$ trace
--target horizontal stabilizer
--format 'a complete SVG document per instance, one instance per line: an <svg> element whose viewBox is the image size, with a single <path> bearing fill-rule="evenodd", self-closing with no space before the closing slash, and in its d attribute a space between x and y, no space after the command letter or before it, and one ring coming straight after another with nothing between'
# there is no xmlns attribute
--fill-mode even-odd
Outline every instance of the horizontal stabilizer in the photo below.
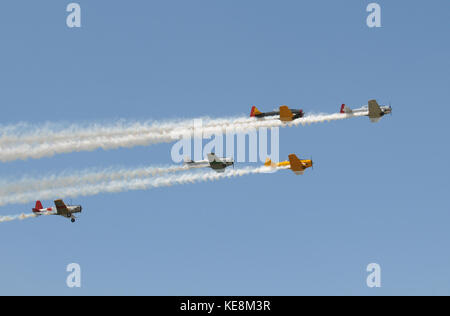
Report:
<svg viewBox="0 0 450 316"><path fill-rule="evenodd" d="M258 115L260 115L263 113L259 111L256 107L257 106L253 106L251 110L250 117L254 117Z"/></svg>
<svg viewBox="0 0 450 316"><path fill-rule="evenodd" d="M340 113L345 114L350 114L354 112L348 107L344 104L342 104L341 108Z"/></svg>

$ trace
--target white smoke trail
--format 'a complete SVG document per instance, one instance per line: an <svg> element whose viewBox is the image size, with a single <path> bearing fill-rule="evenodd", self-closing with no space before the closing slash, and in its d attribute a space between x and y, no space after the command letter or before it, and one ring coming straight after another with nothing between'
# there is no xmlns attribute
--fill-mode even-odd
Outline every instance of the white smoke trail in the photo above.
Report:
<svg viewBox="0 0 450 316"><path fill-rule="evenodd" d="M0 216L0 223L2 223L17 220L23 220L31 218L33 218L38 217L34 214L25 214L23 213L19 215L5 216Z"/></svg>
<svg viewBox="0 0 450 316"><path fill-rule="evenodd" d="M10 134L16 129L12 128L7 131L3 130L0 139L0 161L6 162L21 159L50 157L57 154L84 151L91 151L101 148L105 150L127 147L142 146L159 143L166 143L176 141L185 136L191 136L202 135L202 137L209 137L214 134L237 133L245 133L259 128L288 127L345 119L365 115L360 113L354 114L337 114L311 114L287 123L283 122L276 118L257 119L253 118L243 118L208 120L204 122L201 128L194 128L192 121L175 122L162 124L140 124L129 126L118 124L117 126L105 128L98 126L82 129L74 127L69 130L53 131L44 129L34 133L20 136Z"/></svg>
<svg viewBox="0 0 450 316"><path fill-rule="evenodd" d="M39 199L74 198L84 196L90 196L105 193L115 193L133 190L145 190L153 188L165 187L180 184L184 184L220 180L218 179L237 177L253 174L258 174L276 171L285 168L280 168L274 169L266 167L249 168L234 170L229 170L224 173L209 172L207 173L192 173L168 175L159 177L141 178L103 182L94 184L80 185L70 187L54 188L46 190L38 190L30 192L19 192L6 196L0 197L0 206L11 204L20 204L35 201L38 197Z"/></svg>
<svg viewBox="0 0 450 316"><path fill-rule="evenodd" d="M65 141L69 139L75 139L79 140L106 137L115 137L153 133L166 133L174 130L191 126L194 120L175 120L167 122L156 122L152 121L144 122L127 122L122 120L112 124L103 125L96 123L89 125L74 125L66 126L59 124L47 123L38 127L25 123L21 123L11 126L0 126L0 146L4 146L13 145L17 143L30 144L30 145L51 142ZM243 118L230 118L212 119L205 117L200 119L209 127L214 127L229 124L235 124L246 123L252 119L247 117Z"/></svg>
<svg viewBox="0 0 450 316"><path fill-rule="evenodd" d="M140 178L145 178L195 169L205 168L209 165L185 165L162 167L148 167L129 169L116 169L112 168L100 170L70 171L66 171L60 174L46 175L39 178L34 178L26 176L19 180L11 181L6 179L0 180L0 196L6 196L20 192L31 192L61 188L66 187L76 186L121 180L130 180Z"/></svg>
<svg viewBox="0 0 450 316"><path fill-rule="evenodd" d="M91 151L101 148L105 150L127 147L142 146L159 143L166 143L176 141L184 136L193 135L194 131L193 121L184 121L161 124L157 123L149 124L141 124L137 123L130 127L126 123L117 125L112 127L105 127L93 126L82 129L78 127L73 127L68 130L57 131L43 128L31 134L21 135L11 135L12 131L16 131L16 129L10 127L0 135L0 161L6 162L19 159L51 157L56 154L84 151ZM251 120L248 118L243 119L221 119L213 120L205 119L203 127L200 132L209 130L216 131L225 131L227 126L243 124Z"/></svg>

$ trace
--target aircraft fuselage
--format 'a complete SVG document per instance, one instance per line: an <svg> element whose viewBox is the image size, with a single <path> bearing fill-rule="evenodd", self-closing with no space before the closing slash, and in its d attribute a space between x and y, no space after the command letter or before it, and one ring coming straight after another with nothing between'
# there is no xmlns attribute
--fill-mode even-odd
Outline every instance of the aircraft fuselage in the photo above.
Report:
<svg viewBox="0 0 450 316"><path fill-rule="evenodd" d="M271 112L267 112L254 114L254 117L259 118L269 117L276 116L280 116L280 111L273 111ZM304 116L304 114L303 110L295 109L291 109L292 115L293 113L293 117L292 119L294 120L298 118L300 118Z"/></svg>

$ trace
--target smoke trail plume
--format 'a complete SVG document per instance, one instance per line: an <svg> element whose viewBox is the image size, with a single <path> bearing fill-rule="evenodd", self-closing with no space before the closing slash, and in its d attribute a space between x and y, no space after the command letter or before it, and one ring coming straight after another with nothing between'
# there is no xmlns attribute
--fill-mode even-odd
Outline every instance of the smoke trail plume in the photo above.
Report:
<svg viewBox="0 0 450 316"><path fill-rule="evenodd" d="M17 143L28 144L32 145L42 143L64 141L72 139L90 139L95 138L146 134L151 133L159 133L168 132L182 128L192 126L193 119L189 120L174 120L166 122L157 122L153 121L141 122L128 122L123 119L112 124L107 124L103 125L99 123L81 125L73 124L69 126L51 123L47 123L38 127L34 125L23 123L7 126L0 126L0 146L4 146L13 145ZM216 127L229 124L245 124L253 119L246 117L211 119L207 117L199 118L209 127Z"/></svg>
<svg viewBox="0 0 450 316"><path fill-rule="evenodd" d="M214 134L237 133L245 133L259 128L288 127L340 120L364 115L360 113L350 114L335 113L337 114L311 114L288 123L282 122L276 118L255 119L255 118L205 119L201 128L194 128L193 121L176 121L164 123L129 123L119 122L111 126L94 125L83 127L74 125L67 129L60 130L54 127L45 127L35 130L31 127L32 132L21 130L26 125L4 127L0 128L0 161L4 162L31 158L36 159L53 156L57 154L85 151L91 151L101 148L105 150L138 146L146 146L152 144L173 142L187 136L201 135L208 138Z"/></svg>
<svg viewBox="0 0 450 316"><path fill-rule="evenodd" d="M146 167L130 169L118 169L112 168L100 170L70 171L66 171L60 174L46 175L36 178L25 176L21 179L12 181L4 179L0 181L0 197L18 193L31 192L77 186L122 180L131 180L141 178L145 178L195 169L205 168L207 165L190 166L192 165L178 165L180 166L157 167Z"/></svg>
<svg viewBox="0 0 450 316"><path fill-rule="evenodd" d="M91 196L103 193L115 193L133 190L145 190L154 188L165 187L181 184L189 184L201 182L212 181L227 178L238 177L253 174L258 174L272 172L283 168L274 169L266 167L248 168L229 170L224 173L218 173L214 172L202 173L204 172L167 175L158 177L140 178L120 180L116 180L108 182L75 185L70 187L53 188L45 190L40 190L25 192L20 192L0 197L0 206L11 204L18 204L31 202L38 199L74 198L82 196Z"/></svg>
<svg viewBox="0 0 450 316"><path fill-rule="evenodd" d="M8 222L16 220L23 220L31 218L35 218L37 216L34 214L23 214L23 213L19 215L7 216L0 216L0 223Z"/></svg>

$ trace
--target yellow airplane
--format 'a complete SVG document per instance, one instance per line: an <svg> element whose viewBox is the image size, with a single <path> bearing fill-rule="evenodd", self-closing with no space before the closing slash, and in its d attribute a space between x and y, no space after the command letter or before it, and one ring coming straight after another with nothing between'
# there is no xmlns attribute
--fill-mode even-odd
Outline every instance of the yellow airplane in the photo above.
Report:
<svg viewBox="0 0 450 316"><path fill-rule="evenodd" d="M289 161L286 161L277 163L273 163L270 158L267 158L267 159L264 166L269 167L275 168L282 167L287 167L287 166L297 175L303 175L305 170L308 168L313 167L313 162L311 159L307 160L300 160L295 154L291 154L290 156L289 154Z"/></svg>

